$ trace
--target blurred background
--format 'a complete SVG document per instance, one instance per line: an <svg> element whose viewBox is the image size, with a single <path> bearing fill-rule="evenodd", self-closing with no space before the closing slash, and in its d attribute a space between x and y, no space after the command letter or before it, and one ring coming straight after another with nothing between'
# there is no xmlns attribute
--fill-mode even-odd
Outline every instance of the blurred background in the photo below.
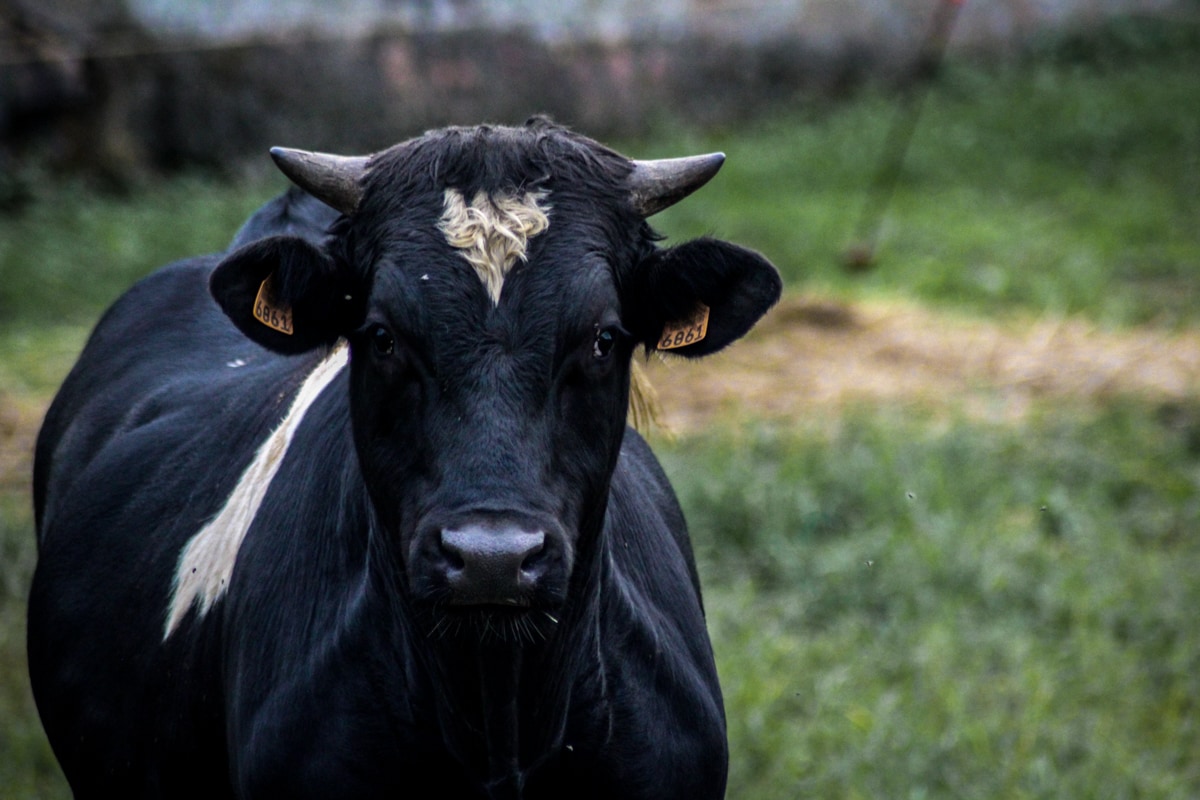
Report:
<svg viewBox="0 0 1200 800"><path fill-rule="evenodd" d="M0 0L0 797L69 797L36 716L25 667L24 603L36 557L29 492L32 447L43 412L102 310L133 281L170 260L225 248L245 216L287 185L265 158L270 145L364 154L441 124L512 123L543 112L638 159L725 150L728 164L705 190L652 220L671 241L711 233L763 251L785 274L785 299L745 341L701 363L650 359L660 410L649 434L683 500L697 548L731 733L731 798L1200 798L1200 1L1182 0L530 0L222 0Z"/></svg>

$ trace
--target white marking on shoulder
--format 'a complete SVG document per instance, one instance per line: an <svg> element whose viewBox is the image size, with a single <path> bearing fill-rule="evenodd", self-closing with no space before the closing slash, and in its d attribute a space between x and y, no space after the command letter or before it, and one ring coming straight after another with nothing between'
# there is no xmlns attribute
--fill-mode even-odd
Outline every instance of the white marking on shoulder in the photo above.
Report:
<svg viewBox="0 0 1200 800"><path fill-rule="evenodd" d="M348 363L348 346L343 339L307 376L283 420L260 447L221 510L208 524L190 539L179 558L163 641L170 636L194 604L199 605L199 615L203 617L227 590L240 547L285 456L292 440L307 412L322 392Z"/></svg>
<svg viewBox="0 0 1200 800"><path fill-rule="evenodd" d="M544 203L546 192L528 192L520 197L499 194L491 195L479 190L469 204L457 189L446 189L444 193L444 210L438 226L450 245L460 250L462 255L475 269L494 304L498 304L504 280L517 260L526 260L528 240L549 228L548 207Z"/></svg>

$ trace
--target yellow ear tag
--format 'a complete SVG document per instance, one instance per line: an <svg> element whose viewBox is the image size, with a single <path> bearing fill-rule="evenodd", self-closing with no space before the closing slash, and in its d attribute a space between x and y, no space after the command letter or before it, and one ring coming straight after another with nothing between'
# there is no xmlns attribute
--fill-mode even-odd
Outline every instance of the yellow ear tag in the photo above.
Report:
<svg viewBox="0 0 1200 800"><path fill-rule="evenodd" d="M657 345L657 350L667 350L679 348L696 343L704 339L707 333L710 311L709 307L700 303L692 316L678 322L670 322L665 325Z"/></svg>
<svg viewBox="0 0 1200 800"><path fill-rule="evenodd" d="M273 276L268 276L261 284L256 296L252 312L254 317L260 322L270 328L289 336L294 334L291 308L277 306L274 302L274 293L271 284Z"/></svg>

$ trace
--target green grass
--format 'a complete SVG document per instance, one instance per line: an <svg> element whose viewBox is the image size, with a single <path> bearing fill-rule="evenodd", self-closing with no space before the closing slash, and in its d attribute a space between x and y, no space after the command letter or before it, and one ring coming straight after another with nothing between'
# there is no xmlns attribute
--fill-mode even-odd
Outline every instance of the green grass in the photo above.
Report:
<svg viewBox="0 0 1200 800"><path fill-rule="evenodd" d="M850 104L770 119L723 135L684 137L654 146L655 156L722 148L730 158L713 185L655 220L664 231L681 236L710 232L759 248L781 267L789 286L856 297L886 294L997 315L1010 311L1087 315L1108 324L1187 325L1200 318L1197 290L1200 271L1200 80L1200 35L1184 48L1111 66L1024 62L1007 68L952 65L928 94L881 230L875 269L864 275L843 268L845 249L861 236L857 229L888 129L900 105L894 95L869 90Z"/></svg>
<svg viewBox="0 0 1200 800"><path fill-rule="evenodd" d="M798 430L749 425L659 449L687 510L705 574L707 606L730 716L732 758L731 797L1000 798L1118 797L1179 798L1200 795L1200 581L1200 406L1149 408L1129 404L1085 418L1050 412L1019 430L866 410Z"/></svg>
<svg viewBox="0 0 1200 800"><path fill-rule="evenodd" d="M4 798L42 798L69 797L66 786L43 733L29 689L25 658L25 599L35 559L32 518L27 495L10 487L0 485L0 784Z"/></svg>
<svg viewBox="0 0 1200 800"><path fill-rule="evenodd" d="M0 330L93 322L98 314L134 281L169 261L224 249L250 213L287 185L283 177L232 183L197 177L150 181L128 197L105 194L77 183L41 185L29 208L0 219Z"/></svg>

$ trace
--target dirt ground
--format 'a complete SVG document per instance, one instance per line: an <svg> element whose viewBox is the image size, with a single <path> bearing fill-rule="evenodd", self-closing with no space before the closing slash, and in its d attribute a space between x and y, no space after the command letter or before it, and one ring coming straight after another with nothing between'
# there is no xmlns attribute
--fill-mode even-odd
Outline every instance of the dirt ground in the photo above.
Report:
<svg viewBox="0 0 1200 800"><path fill-rule="evenodd" d="M1200 332L1167 333L1151 329L1107 331L1078 318L1006 324L940 313L916 306L891 303L845 303L793 296L774 309L749 336L719 354L700 361L653 358L643 367L657 396L658 420L666 430L679 435L694 431L716 417L746 415L771 419L800 419L815 412L834 412L848 404L914 404L1000 422L1019 422L1039 400L1088 404L1127 394L1167 403L1200 398ZM0 492L27 489L34 437L49 398L14 395L0 387Z"/></svg>
<svg viewBox="0 0 1200 800"><path fill-rule="evenodd" d="M1038 400L1061 400L1085 404L1127 394L1170 403L1200 396L1200 331L1171 334L1149 329L1108 331L1079 319L1042 320L1019 325L941 314L919 307L888 303L846 304L800 297L784 299L746 339L703 361L652 358L645 368L659 402L659 418L669 430L684 434L720 414L789 418L850 405L915 403L925 407L944 408L995 421L1019 421Z"/></svg>

